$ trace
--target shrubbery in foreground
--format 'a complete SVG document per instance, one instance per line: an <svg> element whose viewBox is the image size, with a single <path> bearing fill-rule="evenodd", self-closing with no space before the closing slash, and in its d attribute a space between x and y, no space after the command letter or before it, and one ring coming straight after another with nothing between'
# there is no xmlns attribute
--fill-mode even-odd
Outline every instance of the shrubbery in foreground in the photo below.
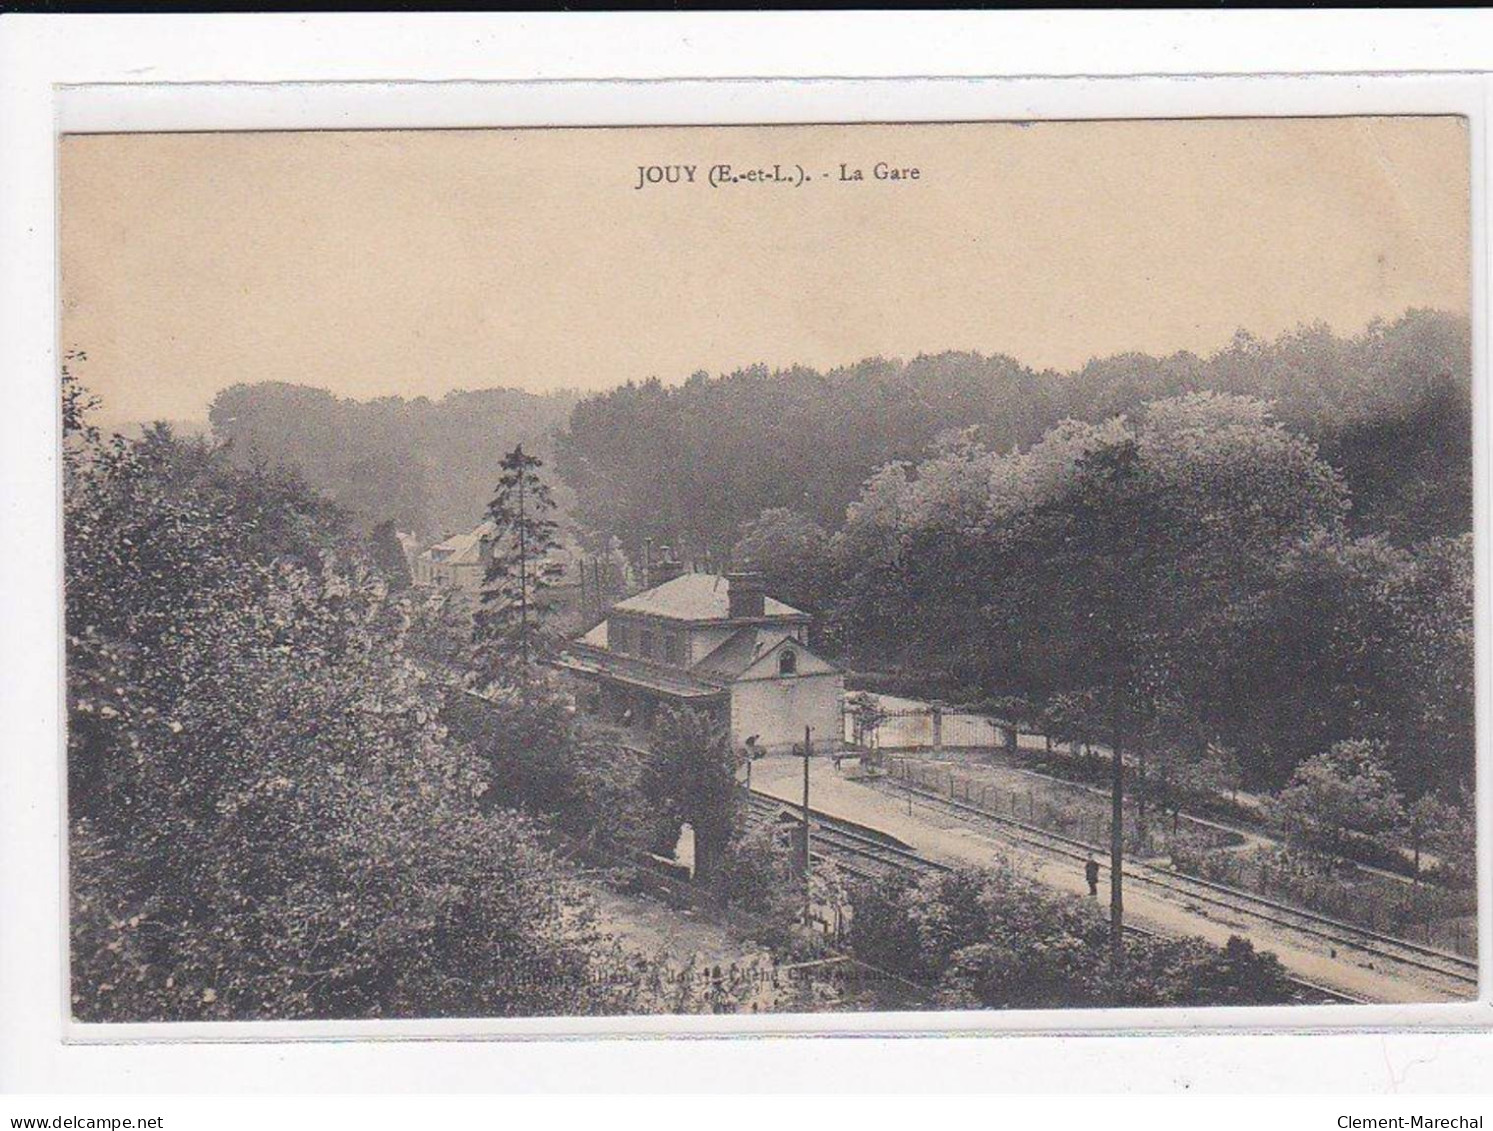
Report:
<svg viewBox="0 0 1493 1131"><path fill-rule="evenodd" d="M885 971L940 989L944 1005L962 1008L1134 1007L1279 1004L1292 1000L1292 988L1276 956L1256 951L1250 942L1233 936L1222 949L1197 938L1175 940L1135 934L1126 937L1124 962L1117 968L1110 954L1108 927L1102 908L1081 898L1053 895L1008 868L968 869L918 879L897 874L878 884L863 885L854 895L855 911L849 937L852 954Z"/></svg>

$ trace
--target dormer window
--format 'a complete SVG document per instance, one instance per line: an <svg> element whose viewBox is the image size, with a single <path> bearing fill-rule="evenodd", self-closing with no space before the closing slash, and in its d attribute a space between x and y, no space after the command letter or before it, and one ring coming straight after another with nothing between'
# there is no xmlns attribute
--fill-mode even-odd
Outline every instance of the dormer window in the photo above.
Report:
<svg viewBox="0 0 1493 1131"><path fill-rule="evenodd" d="M782 651L779 656L778 665L778 674L784 676L797 674L797 656L795 651L790 648Z"/></svg>

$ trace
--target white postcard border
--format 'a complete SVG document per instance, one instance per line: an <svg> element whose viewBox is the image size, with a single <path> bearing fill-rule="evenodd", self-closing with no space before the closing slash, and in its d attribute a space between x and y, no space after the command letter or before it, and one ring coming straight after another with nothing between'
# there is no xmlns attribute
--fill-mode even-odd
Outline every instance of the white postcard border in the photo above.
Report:
<svg viewBox="0 0 1493 1131"><path fill-rule="evenodd" d="M1477 572L1480 885L1486 894L1493 876L1490 852L1489 686L1488 199L1486 188L1489 82L1481 75L1380 75L1260 77L833 79L453 83L188 83L195 70L190 26L182 26L171 45L176 76L149 64L130 76L129 56L94 44L90 67L22 68L27 86L6 79L3 131L15 159L3 175L5 232L14 253L0 270L5 292L3 356L10 395L5 428L8 542L33 552L4 566L7 620L16 633L5 662L7 733L0 830L7 905L0 919L0 955L6 956L4 1030L8 1059L21 1023L33 1026L21 1039L113 1044L123 1041L451 1041L475 1037L508 1039L776 1034L1100 1034L1424 1029L1435 1032L1490 1025L1490 907L1480 908L1481 997L1476 1004L1063 1013L816 1015L810 1017L555 1019L513 1021L236 1023L227 1025L82 1026L50 1016L66 998L65 965L52 945L61 943L65 841L61 833L61 651L55 589L60 560L53 387L56 365L54 149L56 130L339 128L690 124L1396 113L1460 113L1472 120L1473 199L1475 495ZM301 61L301 77L347 78L344 58ZM361 44L385 25L373 20L351 34ZM19 35L3 40L7 61ZM147 86L127 79L174 79ZM38 84L40 70L60 85ZM222 61L220 45L203 55Z"/></svg>

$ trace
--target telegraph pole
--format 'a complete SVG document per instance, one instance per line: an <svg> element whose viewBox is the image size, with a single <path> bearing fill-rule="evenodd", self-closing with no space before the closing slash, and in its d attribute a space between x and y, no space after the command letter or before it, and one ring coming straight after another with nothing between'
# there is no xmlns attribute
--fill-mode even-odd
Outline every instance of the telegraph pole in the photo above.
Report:
<svg viewBox="0 0 1493 1131"><path fill-rule="evenodd" d="M804 882L804 907L803 914L805 926L810 923L811 897L811 864L810 801L810 765L811 743L810 727L806 725L803 748L803 793L802 798L803 846L802 867Z"/></svg>

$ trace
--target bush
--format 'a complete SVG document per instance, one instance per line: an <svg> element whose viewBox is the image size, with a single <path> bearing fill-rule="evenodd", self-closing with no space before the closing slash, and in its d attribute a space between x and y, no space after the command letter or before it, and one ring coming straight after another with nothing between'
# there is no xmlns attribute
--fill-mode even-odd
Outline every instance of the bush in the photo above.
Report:
<svg viewBox="0 0 1493 1131"><path fill-rule="evenodd" d="M615 947L597 928L586 898L522 816L479 800L494 789L481 761L437 722L441 693L403 653L406 598L391 597L339 516L292 478L231 467L220 450L152 429L141 442L101 446L89 431L72 427L65 490L73 1014L90 1022L587 1013L628 1008L626 982L607 973L618 960ZM535 766L524 765L526 789L544 786Z"/></svg>
<svg viewBox="0 0 1493 1131"><path fill-rule="evenodd" d="M1276 807L1282 824L1305 847L1320 853L1325 867L1347 856L1347 842L1355 836L1370 839L1396 830L1403 814L1403 800L1395 786L1386 745L1375 740L1349 740L1335 743L1328 752L1310 758L1296 768L1287 787L1278 794Z"/></svg>
<svg viewBox="0 0 1493 1131"><path fill-rule="evenodd" d="M1006 867L985 870L969 869L914 880L901 875L856 889L850 943L853 954L867 963L925 985L937 985L945 1005L966 1008L1031 1008L1187 1005L1272 1004L1291 1000L1293 990L1275 956L1256 952L1249 942L1235 938L1221 949L1199 939L1172 940L1137 934L1126 935L1123 966L1116 970L1109 945L1109 926L1099 906L1085 899L1055 895Z"/></svg>
<svg viewBox="0 0 1493 1131"><path fill-rule="evenodd" d="M485 764L490 788L482 800L488 808L520 809L551 820L560 831L578 840L594 839L626 851L647 851L663 840L677 838L678 826L664 830L656 809L642 794L644 759L640 753L605 736L587 734L566 697L537 679L480 695L454 690L448 692L441 716L456 737L472 745Z"/></svg>
<svg viewBox="0 0 1493 1131"><path fill-rule="evenodd" d="M736 779L738 755L731 745L728 730L715 713L684 708L661 712L655 724L650 747L641 767L640 788L651 812L659 814L660 827L675 835L684 824L689 824L694 834L696 880L713 885L715 873L741 817L742 791Z"/></svg>
<svg viewBox="0 0 1493 1131"><path fill-rule="evenodd" d="M748 830L732 839L727 848L714 881L714 893L726 904L751 914L790 921L797 916L801 905L801 884L796 881L790 846L780 842L769 828Z"/></svg>
<svg viewBox="0 0 1493 1131"><path fill-rule="evenodd" d="M821 940L802 925L803 881L793 862L793 847L768 828L746 830L731 839L711 883L711 893L727 908L744 913L752 920L748 933L776 954L804 958L821 951ZM816 898L824 887L816 873Z"/></svg>

